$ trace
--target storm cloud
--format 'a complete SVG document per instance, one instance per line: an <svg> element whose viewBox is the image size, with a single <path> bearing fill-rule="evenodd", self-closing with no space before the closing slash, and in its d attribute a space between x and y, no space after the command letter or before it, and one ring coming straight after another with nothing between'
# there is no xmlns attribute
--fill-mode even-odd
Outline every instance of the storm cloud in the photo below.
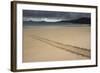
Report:
<svg viewBox="0 0 100 73"><path fill-rule="evenodd" d="M52 22L56 22L59 21L57 22L62 21L67 21L81 18L90 18L91 16L91 14L89 13L85 13L71 12L60 12L56 11L58 12L54 11L45 11L31 10L23 10L23 20L26 21L34 21L38 22L43 21L50 22L48 21Z"/></svg>

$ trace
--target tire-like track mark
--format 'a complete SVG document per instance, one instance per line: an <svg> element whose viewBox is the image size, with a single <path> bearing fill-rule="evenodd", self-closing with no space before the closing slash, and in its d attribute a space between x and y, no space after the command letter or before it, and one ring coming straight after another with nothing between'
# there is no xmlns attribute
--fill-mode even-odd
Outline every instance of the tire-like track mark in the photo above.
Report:
<svg viewBox="0 0 100 73"><path fill-rule="evenodd" d="M68 51L75 54L79 55L83 57L91 58L90 54L90 50L85 48L81 48L79 47L66 44L61 43L56 41L51 40L38 36L34 35L30 35L31 38L33 39L35 39L50 45L60 49L64 50L68 52ZM32 36L33 37L31 37L31 36Z"/></svg>

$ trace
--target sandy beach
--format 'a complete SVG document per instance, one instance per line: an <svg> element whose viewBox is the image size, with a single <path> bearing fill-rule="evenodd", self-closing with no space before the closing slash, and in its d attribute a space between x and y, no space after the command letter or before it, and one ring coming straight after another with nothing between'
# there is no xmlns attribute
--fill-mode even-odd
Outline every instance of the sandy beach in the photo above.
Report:
<svg viewBox="0 0 100 73"><path fill-rule="evenodd" d="M23 62L32 62L49 61L56 61L71 60L75 60L90 59L90 41L91 43L90 38L91 40L90 35L90 26L79 26L75 27L69 26L25 26L27 27L23 27Z"/></svg>

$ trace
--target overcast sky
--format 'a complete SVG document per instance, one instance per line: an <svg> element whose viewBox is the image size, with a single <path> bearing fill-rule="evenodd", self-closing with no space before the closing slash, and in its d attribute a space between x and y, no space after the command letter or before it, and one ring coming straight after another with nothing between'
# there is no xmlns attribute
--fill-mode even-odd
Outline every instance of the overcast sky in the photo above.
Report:
<svg viewBox="0 0 100 73"><path fill-rule="evenodd" d="M71 18L75 17L73 18L86 17L90 17L90 14L88 13L83 13L69 12L62 12L48 11L43 11L29 10L23 10L23 16L36 17L55 17L60 18L58 17L63 18Z"/></svg>
<svg viewBox="0 0 100 73"><path fill-rule="evenodd" d="M30 10L23 10L23 16L24 20L30 20L30 19L34 21L39 21L43 21L43 18L46 22L47 21L46 18L50 19L51 17L52 21L54 19L67 20L77 19L82 17L86 17L90 18L91 16L91 14L89 13L84 13L70 12L60 12L56 11L58 12L54 11L44 11ZM36 18L37 18L37 19L36 20ZM42 17L42 20L41 19ZM49 19L49 21L50 21L50 20Z"/></svg>

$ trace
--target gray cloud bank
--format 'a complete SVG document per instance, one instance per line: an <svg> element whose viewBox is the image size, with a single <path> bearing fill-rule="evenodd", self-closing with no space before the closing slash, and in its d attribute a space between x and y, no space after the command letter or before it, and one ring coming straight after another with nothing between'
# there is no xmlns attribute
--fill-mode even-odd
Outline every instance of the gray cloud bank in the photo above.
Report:
<svg viewBox="0 0 100 73"><path fill-rule="evenodd" d="M89 13L85 13L71 12L63 12L49 11L43 11L29 10L23 10L23 21L32 21L39 22L43 21L48 22L55 22L66 21L73 20L81 18L90 18L91 16L91 14Z"/></svg>

